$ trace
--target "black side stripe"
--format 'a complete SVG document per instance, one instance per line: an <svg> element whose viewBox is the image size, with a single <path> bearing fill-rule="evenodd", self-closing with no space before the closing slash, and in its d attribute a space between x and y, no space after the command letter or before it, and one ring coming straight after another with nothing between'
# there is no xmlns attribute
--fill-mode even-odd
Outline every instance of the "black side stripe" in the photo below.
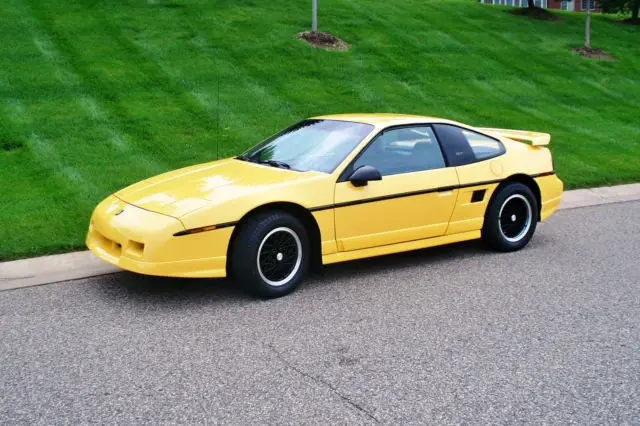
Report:
<svg viewBox="0 0 640 426"><path fill-rule="evenodd" d="M457 186L457 189L461 189L478 186L488 185L497 183L501 183L504 179L494 179L496 180L485 181L483 182L466 184Z"/></svg>
<svg viewBox="0 0 640 426"><path fill-rule="evenodd" d="M556 174L555 170L551 171L537 174L530 175L531 177L535 179L535 178L549 176L554 175Z"/></svg>
<svg viewBox="0 0 640 426"><path fill-rule="evenodd" d="M386 200L427 194L437 192L444 192L452 190L480 186L489 185L502 182L505 179L496 179L494 180L486 181L467 184L435 188L424 190L402 193L347 202L309 208L309 212L316 212L331 209L351 206ZM236 226L239 221L235 221L231 222L221 223L215 225L215 229L219 229L223 228ZM542 173L529 175L533 178L555 175L556 171L550 171ZM176 236L187 235L189 230L185 230L173 235Z"/></svg>
<svg viewBox="0 0 640 426"><path fill-rule="evenodd" d="M235 221L231 222L228 222L215 225L217 229L236 226L239 221Z"/></svg>
<svg viewBox="0 0 640 426"><path fill-rule="evenodd" d="M502 182L505 179L497 179L493 180L466 184L435 188L424 190L394 194L386 196L376 197L359 200L315 207L308 210L314 212L337 208L345 207L398 198L408 197L427 194L435 192L444 192L457 189L461 189L494 184ZM533 178L554 175L555 171L546 172L538 174L530 175Z"/></svg>
<svg viewBox="0 0 640 426"><path fill-rule="evenodd" d="M233 221L235 222L228 222L215 225L215 228L205 231L199 231L202 232L208 232L219 229L228 227L232 227L236 225L237 225L238 221ZM207 228L209 226L203 226L205 227L201 227L189 229L177 232L172 236L177 237L187 235L191 235L195 229Z"/></svg>
<svg viewBox="0 0 640 426"><path fill-rule="evenodd" d="M501 180L493 180L491 181L481 182L465 185L459 185L434 188L430 189L394 194L386 196L383 196L345 202L332 205L321 206L309 209L312 212L320 211L335 208L339 208L380 201L422 195L437 192L444 192L462 188L477 186L487 185L503 181Z"/></svg>
<svg viewBox="0 0 640 426"><path fill-rule="evenodd" d="M436 188L432 189L422 190L390 195L370 198L360 200L356 200L348 202L338 203L334 205L334 208L337 208L369 203L374 202L387 200L391 199L409 197L419 195L427 194L440 191L440 188Z"/></svg>
<svg viewBox="0 0 640 426"><path fill-rule="evenodd" d="M451 191L459 188L458 187L457 185L453 185L455 186L439 187L437 190L437 192L446 192Z"/></svg>
<svg viewBox="0 0 640 426"><path fill-rule="evenodd" d="M326 210L335 208L335 205L333 204L329 205L319 206L316 207L310 208L309 209L310 212L314 212Z"/></svg>

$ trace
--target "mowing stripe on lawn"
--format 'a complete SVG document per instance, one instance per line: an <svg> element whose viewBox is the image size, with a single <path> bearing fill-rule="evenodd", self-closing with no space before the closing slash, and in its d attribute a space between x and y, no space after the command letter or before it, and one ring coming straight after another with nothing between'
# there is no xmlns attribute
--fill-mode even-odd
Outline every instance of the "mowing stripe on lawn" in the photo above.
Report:
<svg viewBox="0 0 640 426"><path fill-rule="evenodd" d="M0 177L1 206L0 256L5 259L81 246L91 209L108 193L157 173L213 159L219 130L220 156L238 153L296 120L315 115L346 112L397 112L441 116L474 125L537 130L551 133L556 169L568 188L630 182L640 179L640 122L636 114L640 107L640 47L637 42L640 28L615 23L613 17L593 15L593 44L615 57L615 61L592 61L573 54L571 47L583 44L585 18L583 14L558 12L563 22L541 22L509 14L505 8L464 0L392 0L378 3L365 0L325 0L320 28L349 42L349 51L338 52L312 48L294 36L308 27L308 3L280 0L257 2L181 0L179 9L162 0L151 3L127 0L96 2L92 0L8 0L0 3Z"/></svg>

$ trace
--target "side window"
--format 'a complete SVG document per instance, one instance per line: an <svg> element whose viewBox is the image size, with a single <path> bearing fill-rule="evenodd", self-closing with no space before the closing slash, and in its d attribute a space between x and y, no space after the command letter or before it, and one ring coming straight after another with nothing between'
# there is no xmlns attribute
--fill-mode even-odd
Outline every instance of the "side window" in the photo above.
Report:
<svg viewBox="0 0 640 426"><path fill-rule="evenodd" d="M504 153L504 147L500 142L492 138L467 130L463 128L462 133L469 144L475 156L477 161L481 161L498 156Z"/></svg>
<svg viewBox="0 0 640 426"><path fill-rule="evenodd" d="M354 170L363 165L369 165L378 169L382 176L444 168L445 162L439 145L431 128L427 126L388 129L382 133L367 147L354 163L352 169Z"/></svg>
<svg viewBox="0 0 640 426"><path fill-rule="evenodd" d="M444 124L436 124L434 127L444 151L449 166L459 166L481 161L501 155L505 152L503 145L498 141L492 138L456 126Z"/></svg>

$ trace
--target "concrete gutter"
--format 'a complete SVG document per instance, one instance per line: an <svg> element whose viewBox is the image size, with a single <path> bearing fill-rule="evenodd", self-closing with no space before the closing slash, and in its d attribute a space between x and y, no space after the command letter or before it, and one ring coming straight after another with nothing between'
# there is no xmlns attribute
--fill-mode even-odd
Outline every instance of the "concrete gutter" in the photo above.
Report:
<svg viewBox="0 0 640 426"><path fill-rule="evenodd" d="M0 291L64 281L114 273L121 271L121 269L101 261L88 251L40 257L0 263ZM566 191L563 196L559 209L567 209L630 201L640 200L640 183L634 184Z"/></svg>

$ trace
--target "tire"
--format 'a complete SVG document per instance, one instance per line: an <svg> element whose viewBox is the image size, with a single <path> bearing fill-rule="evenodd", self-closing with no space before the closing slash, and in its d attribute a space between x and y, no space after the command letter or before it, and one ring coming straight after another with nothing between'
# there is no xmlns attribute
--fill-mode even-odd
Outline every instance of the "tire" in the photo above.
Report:
<svg viewBox="0 0 640 426"><path fill-rule="evenodd" d="M233 243L230 256L231 274L233 280L255 296L263 298L271 298L280 297L290 293L302 282L308 271L311 257L309 240L307 231L301 222L296 217L283 212L273 211L260 214L251 218L241 227Z"/></svg>
<svg viewBox="0 0 640 426"><path fill-rule="evenodd" d="M482 230L482 239L492 249L504 252L516 251L526 246L532 237L536 228L539 210L536 198L529 187L520 183L510 183L500 189L491 202L485 214L484 224Z"/></svg>

